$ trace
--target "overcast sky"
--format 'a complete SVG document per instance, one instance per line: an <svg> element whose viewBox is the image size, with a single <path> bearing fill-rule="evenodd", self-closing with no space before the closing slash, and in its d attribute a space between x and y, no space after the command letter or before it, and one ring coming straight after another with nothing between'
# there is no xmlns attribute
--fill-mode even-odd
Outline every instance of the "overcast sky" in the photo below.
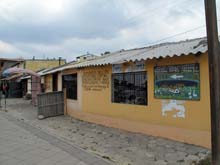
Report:
<svg viewBox="0 0 220 165"><path fill-rule="evenodd" d="M106 51L115 51L121 49L126 49L146 46L164 38L190 30L195 29L194 31L173 37L162 42L175 41L206 36L205 25L204 0L113 0L0 0L0 57L16 57L31 58L35 55L35 58L56 58L61 57L65 58L69 61L75 59L75 57L87 53L87 52L98 55ZM217 0L218 14L218 19L220 19L220 0Z"/></svg>

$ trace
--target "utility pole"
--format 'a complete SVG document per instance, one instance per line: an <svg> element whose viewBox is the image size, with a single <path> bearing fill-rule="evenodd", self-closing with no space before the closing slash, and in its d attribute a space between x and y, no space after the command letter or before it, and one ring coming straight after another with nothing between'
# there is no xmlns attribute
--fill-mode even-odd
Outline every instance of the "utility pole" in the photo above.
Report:
<svg viewBox="0 0 220 165"><path fill-rule="evenodd" d="M220 45L218 35L217 23L216 4L216 0L205 0L206 23L207 29L208 50L209 64L210 89L210 93L211 113L211 130L212 150L212 164L215 165L220 165Z"/></svg>

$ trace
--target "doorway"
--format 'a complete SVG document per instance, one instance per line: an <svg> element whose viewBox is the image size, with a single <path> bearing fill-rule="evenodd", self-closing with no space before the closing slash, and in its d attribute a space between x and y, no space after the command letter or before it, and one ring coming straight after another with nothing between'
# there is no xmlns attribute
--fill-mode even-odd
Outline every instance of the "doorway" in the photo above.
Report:
<svg viewBox="0 0 220 165"><path fill-rule="evenodd" d="M58 91L58 75L59 74L55 73L53 75L53 92Z"/></svg>

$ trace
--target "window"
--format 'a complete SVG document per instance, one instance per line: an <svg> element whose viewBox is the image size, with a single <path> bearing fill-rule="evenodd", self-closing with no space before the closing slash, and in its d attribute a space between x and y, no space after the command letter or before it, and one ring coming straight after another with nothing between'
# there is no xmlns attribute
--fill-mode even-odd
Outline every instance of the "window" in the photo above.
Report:
<svg viewBox="0 0 220 165"><path fill-rule="evenodd" d="M140 105L147 105L147 76L146 72L134 72L130 73L117 73L112 75L112 102L117 103L133 104Z"/></svg>
<svg viewBox="0 0 220 165"><path fill-rule="evenodd" d="M66 88L66 97L69 99L77 100L77 74L72 74L70 75L64 75L63 78L63 88Z"/></svg>

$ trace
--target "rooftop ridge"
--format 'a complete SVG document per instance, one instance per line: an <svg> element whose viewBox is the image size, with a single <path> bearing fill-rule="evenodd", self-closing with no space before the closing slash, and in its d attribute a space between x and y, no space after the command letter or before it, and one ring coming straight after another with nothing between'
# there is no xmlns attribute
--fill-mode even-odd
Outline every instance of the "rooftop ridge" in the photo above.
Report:
<svg viewBox="0 0 220 165"><path fill-rule="evenodd" d="M153 44L151 45L138 48L127 49L123 49L115 52L117 52L124 51L122 52L137 50L145 49L150 48L155 48L155 47L168 45L177 44L183 43L190 42L198 40L203 40L201 39L207 40L207 37L198 37L200 38L187 39L178 41L166 42L155 44Z"/></svg>

